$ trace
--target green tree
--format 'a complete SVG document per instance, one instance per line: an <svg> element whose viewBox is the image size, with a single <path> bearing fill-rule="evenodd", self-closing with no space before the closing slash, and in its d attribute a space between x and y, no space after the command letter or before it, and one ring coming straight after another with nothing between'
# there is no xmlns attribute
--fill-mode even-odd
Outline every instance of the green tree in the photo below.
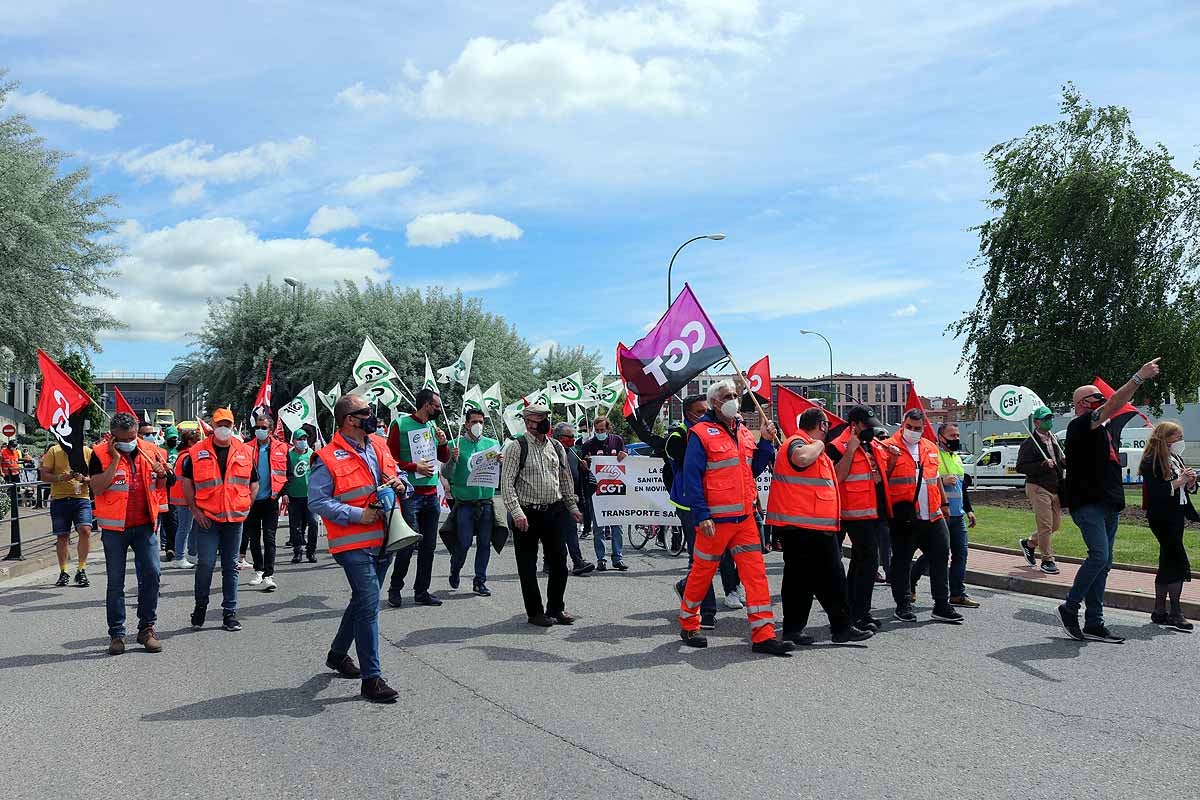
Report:
<svg viewBox="0 0 1200 800"><path fill-rule="evenodd" d="M48 148L22 115L0 116L0 275L4 276L4 291L0 293L0 373L32 374L36 369L36 348L57 354L74 348L83 352L101 350L97 336L103 330L124 327L95 301L115 295L107 282L117 274L109 267L120 254L120 249L105 238L114 228L105 212L116 203L111 195L92 195L87 168L63 170L64 153ZM0 113L16 84L3 82L6 73L0 70Z"/></svg>
<svg viewBox="0 0 1200 800"><path fill-rule="evenodd" d="M584 382L591 381L600 370L601 355L596 351L587 351L583 346L567 347L565 348L554 344L542 357L535 366L538 379L543 382L566 377L577 371L582 372Z"/></svg>
<svg viewBox="0 0 1200 800"><path fill-rule="evenodd" d="M981 242L975 264L985 272L977 305L947 329L965 340L960 369L966 368L971 394L978 399L999 383L1027 384L1049 402L1066 402L1074 389L1099 375L1118 385L1151 357L1162 356L1163 377L1142 387L1137 400L1159 407L1171 390L1181 396L1200 384L1200 307L1197 268L1200 264L1200 184L1195 176L1176 168L1168 151L1160 144L1147 148L1136 138L1126 109L1113 106L1094 108L1070 83L1064 88L1059 121L1035 126L1022 137L996 145L984 157L992 171L992 218L976 228Z"/></svg>

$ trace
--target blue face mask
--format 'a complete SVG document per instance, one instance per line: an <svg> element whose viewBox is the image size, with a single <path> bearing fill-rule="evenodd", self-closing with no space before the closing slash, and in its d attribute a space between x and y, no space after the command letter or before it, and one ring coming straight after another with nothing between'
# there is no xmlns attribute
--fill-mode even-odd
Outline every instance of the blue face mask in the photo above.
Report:
<svg viewBox="0 0 1200 800"><path fill-rule="evenodd" d="M119 441L115 443L116 447L120 452L127 453L131 453L136 449L137 445L136 441L131 441L125 442Z"/></svg>
<svg viewBox="0 0 1200 800"><path fill-rule="evenodd" d="M266 441L269 435L269 430L261 428L255 428L255 438L260 442Z"/></svg>
<svg viewBox="0 0 1200 800"><path fill-rule="evenodd" d="M596 433L595 436L596 440L601 442L605 442L609 435L605 432L603 433Z"/></svg>

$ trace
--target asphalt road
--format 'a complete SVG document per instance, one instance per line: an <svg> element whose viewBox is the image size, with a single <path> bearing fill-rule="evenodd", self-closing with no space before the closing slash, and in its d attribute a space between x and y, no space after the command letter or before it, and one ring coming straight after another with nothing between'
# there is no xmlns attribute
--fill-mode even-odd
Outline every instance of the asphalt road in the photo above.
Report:
<svg viewBox="0 0 1200 800"><path fill-rule="evenodd" d="M567 606L581 618L573 628L526 626L510 552L494 560L491 599L446 591L447 556L439 550L434 582L447 602L440 608L407 607L382 612L384 674L402 695L394 706L374 706L358 699L358 682L338 679L323 667L324 656L349 593L341 572L324 553L318 565L281 566L278 593L241 592L243 632L189 629L191 573L165 570L159 616L165 651L153 656L134 646L120 658L106 656L102 563L94 563L91 589L53 589L47 572L0 585L0 719L4 720L5 796L15 798L621 798L1109 798L1194 796L1200 783L1197 645L1200 637L1152 629L1144 615L1111 611L1110 626L1130 639L1122 646L1069 642L1056 627L1052 600L976 590L984 605L957 628L928 622L928 597L917 605L923 621L906 627L890 624L864 647L831 647L827 627L815 627L819 643L787 660L751 655L743 612L723 611L707 651L686 651L676 639L674 581L685 563L658 553L629 555L630 571L570 579ZM782 564L769 557L772 586L778 588Z"/></svg>

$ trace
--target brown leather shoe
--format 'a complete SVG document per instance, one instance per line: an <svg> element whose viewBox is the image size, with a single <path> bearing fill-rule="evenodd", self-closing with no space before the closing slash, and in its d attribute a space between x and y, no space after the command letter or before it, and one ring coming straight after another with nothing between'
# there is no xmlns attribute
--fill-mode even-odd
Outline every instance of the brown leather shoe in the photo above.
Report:
<svg viewBox="0 0 1200 800"><path fill-rule="evenodd" d="M528 618L528 623L532 625L543 627L552 627L555 623L555 619L545 614L540 614Z"/></svg>
<svg viewBox="0 0 1200 800"><path fill-rule="evenodd" d="M574 616L565 611L552 615L557 624L566 625L571 625L577 620Z"/></svg>
<svg viewBox="0 0 1200 800"><path fill-rule="evenodd" d="M348 678L361 678L361 671L349 655L340 655L336 654L331 651L327 656L326 665L329 669L336 671L341 677Z"/></svg>
<svg viewBox="0 0 1200 800"><path fill-rule="evenodd" d="M361 695L370 702L381 703L394 703L398 697L398 692L393 689L380 677L363 680L361 690Z"/></svg>
<svg viewBox="0 0 1200 800"><path fill-rule="evenodd" d="M966 595L958 595L949 597L950 605L959 607L974 608L979 608L981 603Z"/></svg>
<svg viewBox="0 0 1200 800"><path fill-rule="evenodd" d="M111 655L119 655L124 653L126 648L124 639L121 637L112 637L108 649L108 653Z"/></svg>
<svg viewBox="0 0 1200 800"><path fill-rule="evenodd" d="M147 652L152 653L158 653L162 651L162 646L161 642L157 637L153 626L148 626L140 630L137 636L137 642L144 647Z"/></svg>

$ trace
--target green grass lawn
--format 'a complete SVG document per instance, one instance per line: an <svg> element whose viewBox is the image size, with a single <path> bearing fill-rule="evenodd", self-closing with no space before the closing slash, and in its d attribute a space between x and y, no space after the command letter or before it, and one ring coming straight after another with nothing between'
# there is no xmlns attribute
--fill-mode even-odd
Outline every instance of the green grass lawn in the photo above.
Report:
<svg viewBox="0 0 1200 800"><path fill-rule="evenodd" d="M1030 511L983 505L975 502L977 526L969 531L970 542L1004 547L1016 550L1018 539L1031 535L1035 529L1034 514ZM1123 520L1118 529L1115 545L1114 561L1122 563L1158 566L1158 544L1149 528L1141 525L1126 524ZM1055 554L1082 558L1086 556L1086 550L1080 532L1068 515L1064 514L1062 527L1052 540ZM1193 571L1200 569L1200 530L1190 529L1185 532L1185 545ZM1135 498L1131 494L1130 501L1140 504L1140 493Z"/></svg>

